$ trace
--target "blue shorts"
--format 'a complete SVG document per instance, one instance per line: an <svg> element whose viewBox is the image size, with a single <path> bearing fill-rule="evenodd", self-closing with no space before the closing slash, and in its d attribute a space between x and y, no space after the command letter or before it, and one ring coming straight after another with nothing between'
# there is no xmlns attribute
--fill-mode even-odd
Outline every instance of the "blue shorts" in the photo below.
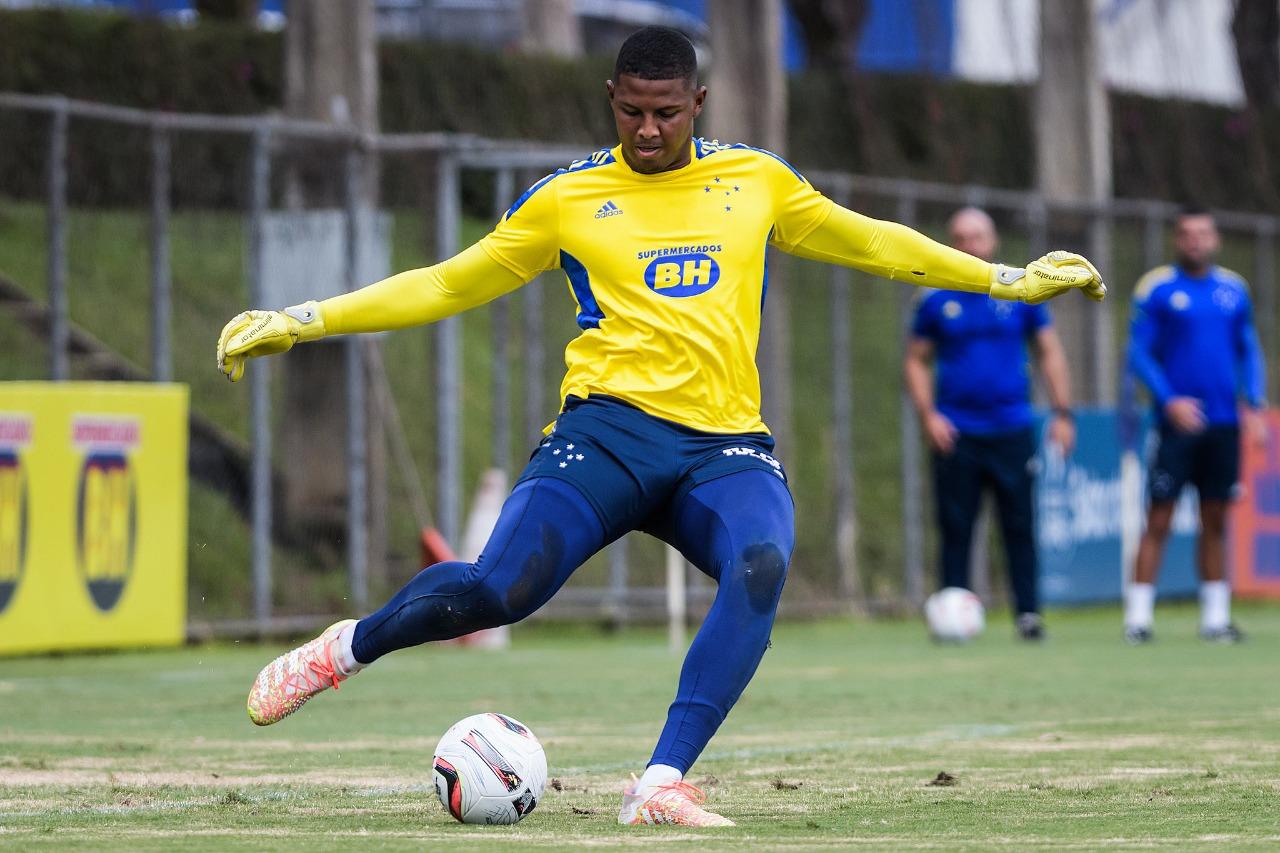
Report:
<svg viewBox="0 0 1280 853"><path fill-rule="evenodd" d="M516 483L536 477L553 477L573 484L595 509L611 539L633 529L645 529L651 519L682 499L692 488L715 479L745 470L760 469L787 482L782 464L772 455L775 440L766 433L728 434L705 433L646 413L616 398L592 394L586 399L569 396L551 431L535 450Z"/></svg>
<svg viewBox="0 0 1280 853"><path fill-rule="evenodd" d="M1212 425L1200 433L1190 434L1181 432L1163 421L1158 431L1159 441L1148 475L1148 487L1151 500L1158 503L1176 501L1185 485L1189 482L1197 488L1200 500L1230 500L1237 496L1240 471L1240 433L1237 425Z"/></svg>

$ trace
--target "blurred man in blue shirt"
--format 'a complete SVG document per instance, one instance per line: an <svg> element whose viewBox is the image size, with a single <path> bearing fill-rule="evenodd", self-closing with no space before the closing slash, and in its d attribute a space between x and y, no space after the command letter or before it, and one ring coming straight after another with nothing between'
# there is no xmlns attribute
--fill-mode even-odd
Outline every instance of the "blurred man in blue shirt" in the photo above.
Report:
<svg viewBox="0 0 1280 853"><path fill-rule="evenodd" d="M1070 381L1065 357L1046 306L997 302L984 294L935 291L921 298L903 366L906 383L932 451L935 493L941 537L942 585L969 588L972 535L984 489L991 489L996 496L1019 637L1039 641L1044 631L1039 609L1033 518L1034 459L1037 445L1029 386L1028 343L1033 349L1053 407L1049 436L1068 454L1074 446L1075 430L1070 410ZM969 206L954 213L948 225L951 246L990 262L997 252L998 239L994 223L985 212ZM936 384L930 368L936 358Z"/></svg>
<svg viewBox="0 0 1280 853"><path fill-rule="evenodd" d="M1236 491L1239 473L1240 397L1247 403L1245 426L1254 439L1266 438L1260 411L1265 404L1265 380L1262 356L1253 325L1251 302L1245 281L1238 274L1213 264L1221 243L1214 220L1205 210L1185 209L1176 219L1174 233L1176 264L1159 267L1146 274L1136 286L1128 358L1130 368L1150 390L1157 415L1159 444L1149 470L1147 525L1139 546L1132 582L1126 590L1125 637L1133 645L1151 641L1156 579L1179 493L1188 481L1199 493L1201 530L1197 551L1201 582L1201 636L1214 642L1235 643L1244 638L1230 620L1230 589L1225 572L1225 528L1228 505Z"/></svg>

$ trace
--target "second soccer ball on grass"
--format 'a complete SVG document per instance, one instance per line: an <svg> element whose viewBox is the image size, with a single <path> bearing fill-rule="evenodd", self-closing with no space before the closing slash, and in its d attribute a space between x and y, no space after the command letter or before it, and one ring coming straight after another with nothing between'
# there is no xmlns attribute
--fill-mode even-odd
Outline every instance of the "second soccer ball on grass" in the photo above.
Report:
<svg viewBox="0 0 1280 853"><path fill-rule="evenodd" d="M924 611L930 635L936 640L942 642L965 642L974 638L982 632L985 624L985 611L980 599L970 590L958 587L947 587L933 594L926 601Z"/></svg>

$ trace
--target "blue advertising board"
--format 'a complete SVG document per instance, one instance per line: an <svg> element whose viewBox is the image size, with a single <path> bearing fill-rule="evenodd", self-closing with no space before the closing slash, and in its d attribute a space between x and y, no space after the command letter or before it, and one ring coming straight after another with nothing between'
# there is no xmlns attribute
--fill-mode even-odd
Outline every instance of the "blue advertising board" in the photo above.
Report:
<svg viewBox="0 0 1280 853"><path fill-rule="evenodd" d="M1125 550L1124 533L1128 527L1131 540L1145 517L1146 460L1150 450L1148 441L1129 467L1128 480L1122 475L1124 453L1117 414L1109 410L1080 411L1077 416L1077 448L1066 458L1047 439L1042 428L1038 455L1039 473L1036 492L1037 534L1042 600L1048 605L1071 605L1117 601L1121 598L1126 570L1125 561L1133 559ZM1174 525L1156 588L1160 597L1193 597L1198 587L1195 565L1195 538L1198 528L1198 508L1193 488L1185 491L1175 512Z"/></svg>

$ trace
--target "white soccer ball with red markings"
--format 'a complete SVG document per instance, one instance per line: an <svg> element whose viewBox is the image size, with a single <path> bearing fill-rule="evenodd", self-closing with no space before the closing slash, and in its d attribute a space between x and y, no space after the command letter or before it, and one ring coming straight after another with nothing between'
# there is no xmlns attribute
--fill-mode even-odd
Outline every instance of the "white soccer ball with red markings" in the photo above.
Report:
<svg viewBox="0 0 1280 853"><path fill-rule="evenodd" d="M983 631L985 623L985 611L980 599L970 590L957 587L949 587L938 591L927 599L924 610L929 632L935 640L946 642L963 642L973 639Z"/></svg>
<svg viewBox="0 0 1280 853"><path fill-rule="evenodd" d="M499 713L485 713L467 717L451 727L440 740L435 750L433 773L437 795L447 811L460 822L471 824L515 824L534 809L542 796L547 782L547 762L542 746L532 731L514 718Z"/></svg>

